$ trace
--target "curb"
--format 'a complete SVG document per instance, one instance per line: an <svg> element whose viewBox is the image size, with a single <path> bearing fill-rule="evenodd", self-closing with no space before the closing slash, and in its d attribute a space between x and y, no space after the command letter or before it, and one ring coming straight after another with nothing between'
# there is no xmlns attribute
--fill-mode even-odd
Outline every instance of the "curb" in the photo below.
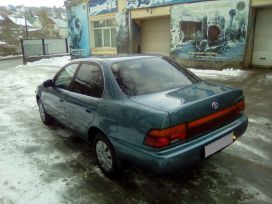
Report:
<svg viewBox="0 0 272 204"><path fill-rule="evenodd" d="M3 61L13 59L18 59L22 58L22 55L20 55L18 56L3 57L0 57L0 61Z"/></svg>

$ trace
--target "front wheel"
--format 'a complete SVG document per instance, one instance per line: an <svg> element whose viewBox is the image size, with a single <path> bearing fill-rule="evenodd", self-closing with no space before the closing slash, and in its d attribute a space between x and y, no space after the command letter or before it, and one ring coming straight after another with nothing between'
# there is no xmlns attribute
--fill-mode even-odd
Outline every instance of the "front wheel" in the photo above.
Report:
<svg viewBox="0 0 272 204"><path fill-rule="evenodd" d="M44 124L49 126L50 125L53 123L53 118L49 115L47 114L41 101L42 100L38 100L39 114L40 112L41 119Z"/></svg>
<svg viewBox="0 0 272 204"><path fill-rule="evenodd" d="M105 175L110 177L118 175L118 174L120 170L120 164L118 160L116 158L114 150L109 140L102 134L100 133L96 135L93 145L94 145L95 155L98 165L102 171Z"/></svg>

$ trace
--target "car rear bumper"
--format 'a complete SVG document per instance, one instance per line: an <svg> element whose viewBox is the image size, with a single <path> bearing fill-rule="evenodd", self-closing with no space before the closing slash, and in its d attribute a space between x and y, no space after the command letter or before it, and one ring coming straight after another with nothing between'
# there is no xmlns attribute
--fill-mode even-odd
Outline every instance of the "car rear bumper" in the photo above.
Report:
<svg viewBox="0 0 272 204"><path fill-rule="evenodd" d="M175 146L170 148L157 151L143 149L132 145L124 144L119 141L111 140L116 151L117 157L125 161L147 169L153 172L161 174L168 173L187 167L195 163L204 159L204 146L205 146L229 134L233 134L237 137L239 137L247 130L248 120L246 116L241 116L240 118L229 124L223 127L205 135L183 144Z"/></svg>

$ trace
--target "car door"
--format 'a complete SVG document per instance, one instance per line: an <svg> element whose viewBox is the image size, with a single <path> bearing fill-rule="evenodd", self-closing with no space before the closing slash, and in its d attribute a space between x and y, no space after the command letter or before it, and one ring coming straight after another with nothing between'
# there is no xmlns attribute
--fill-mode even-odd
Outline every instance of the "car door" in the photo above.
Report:
<svg viewBox="0 0 272 204"><path fill-rule="evenodd" d="M67 116L69 120L69 126L81 135L85 135L86 129L89 125L94 119L98 102L100 101L104 90L104 79L102 69L98 64L92 63L87 63L83 62L80 66L76 74L72 83L72 91L68 93L65 99L65 109Z"/></svg>
<svg viewBox="0 0 272 204"><path fill-rule="evenodd" d="M42 99L45 106L46 111L52 116L63 123L65 123L65 119L64 100L66 96L66 93L69 92L69 91L71 87L71 83L79 63L72 63L74 64L70 64L65 67L54 77L53 82L53 86L47 89L47 91L43 93L43 99Z"/></svg>

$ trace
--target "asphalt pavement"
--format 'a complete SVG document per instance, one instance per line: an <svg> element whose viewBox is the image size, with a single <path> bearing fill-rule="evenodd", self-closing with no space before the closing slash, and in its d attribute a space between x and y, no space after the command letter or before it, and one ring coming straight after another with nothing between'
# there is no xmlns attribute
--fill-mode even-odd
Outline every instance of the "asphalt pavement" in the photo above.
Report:
<svg viewBox="0 0 272 204"><path fill-rule="evenodd" d="M0 72L2 69L2 71L9 68L15 67L15 66L23 64L22 58L14 58L16 59L1 60L0 61Z"/></svg>

